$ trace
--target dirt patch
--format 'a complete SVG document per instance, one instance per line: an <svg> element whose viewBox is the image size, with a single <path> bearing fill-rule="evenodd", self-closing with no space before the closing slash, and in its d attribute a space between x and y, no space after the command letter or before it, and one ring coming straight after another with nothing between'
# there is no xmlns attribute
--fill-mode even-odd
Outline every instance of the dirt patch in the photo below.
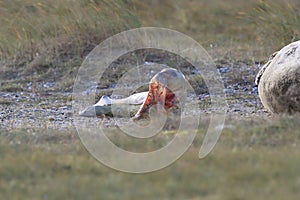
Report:
<svg viewBox="0 0 300 200"><path fill-rule="evenodd" d="M17 78L10 76L2 79L2 85L0 93L1 102L0 106L1 110L0 116L1 124L1 128L9 129L14 128L24 128L39 127L64 129L72 126L72 108L71 106L72 94L70 90L75 79L63 79L65 70L53 70L52 71L52 76L43 76L42 79L39 75L33 76L24 76L21 78ZM141 65L147 63L157 63L176 68L183 72L196 93L196 97L192 98L199 104L199 110L190 112L196 114L210 114L212 111L210 107L210 97L204 81L196 75L200 73L192 65L182 58L165 51L153 50L140 50L126 54L111 64L102 77L101 82L91 85L91 91L96 88L96 97L95 102L103 95L110 95L113 91L115 85L120 77L133 66ZM228 114L249 117L258 115L263 116L268 115L260 102L254 80L257 73L260 67L258 63L240 62L229 62L223 60L215 62L224 83L227 102L229 107ZM112 126L114 122L113 118L106 118L107 125ZM139 90L147 90L147 87L143 87ZM77 67L71 70L76 72ZM56 80L54 73L58 74ZM65 85L64 89L60 86ZM196 81L195 77L199 78Z"/></svg>

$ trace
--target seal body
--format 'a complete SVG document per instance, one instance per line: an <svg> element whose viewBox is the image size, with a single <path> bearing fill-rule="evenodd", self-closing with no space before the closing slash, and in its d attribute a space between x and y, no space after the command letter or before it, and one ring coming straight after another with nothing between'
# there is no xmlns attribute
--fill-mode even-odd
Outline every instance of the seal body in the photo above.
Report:
<svg viewBox="0 0 300 200"><path fill-rule="evenodd" d="M258 84L258 90L261 101L265 108L272 113L291 113L300 112L300 41L296 41L286 46L279 51L275 53L271 56L269 60L262 68L258 74L256 78L256 84Z"/></svg>
<svg viewBox="0 0 300 200"><path fill-rule="evenodd" d="M137 106L140 106L145 100L148 94L148 92L140 92L142 93L137 93L125 98L119 99L113 99L105 95L101 97L99 101L95 104L84 109L83 111L79 112L80 117L81 116L88 117L92 117L106 115L112 115L112 109L111 105L115 105L118 111L118 113L117 111L118 116L126 116L128 112L128 110L133 110L131 111L135 113L138 108Z"/></svg>
<svg viewBox="0 0 300 200"><path fill-rule="evenodd" d="M179 71L173 68L166 68L158 73L150 80L148 93L147 97L143 103L138 111L132 119L135 120L142 118L144 113L151 107L149 106L155 105L158 111L159 112L163 112L173 107L176 103L183 102L185 98L186 94L186 80L184 75Z"/></svg>
<svg viewBox="0 0 300 200"><path fill-rule="evenodd" d="M115 107L120 108L120 117L122 112L127 113L128 108L132 108L135 114L131 119L136 120L143 118L145 112L147 112L151 106L155 106L158 112L163 112L173 107L178 103L183 103L185 99L186 95L186 89L187 83L185 78L183 74L177 70L172 68L165 68L159 72L151 79L149 84L148 91L134 94L126 98L120 99L113 99L105 95L98 101L95 105L87 107L86 109L79 113L79 115L87 117L91 117L104 115L108 115L112 113L111 105L115 105Z"/></svg>

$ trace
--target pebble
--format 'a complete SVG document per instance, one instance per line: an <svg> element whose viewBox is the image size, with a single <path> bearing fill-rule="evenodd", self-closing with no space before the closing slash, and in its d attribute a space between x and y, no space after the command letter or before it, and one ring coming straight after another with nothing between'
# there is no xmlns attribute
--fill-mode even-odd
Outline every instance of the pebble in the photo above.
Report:
<svg viewBox="0 0 300 200"><path fill-rule="evenodd" d="M71 93L55 92L52 91L46 94L42 92L41 93L35 92L34 94L31 90L25 91L23 92L0 92L0 97L9 102L15 102L11 104L0 104L0 113L1 129L15 127L13 128L51 127L58 129L63 129L73 127L72 117L73 113L71 103L66 100L60 100L63 99L68 99ZM258 67L251 67L244 63L222 63L222 67L219 68L225 87L224 91L227 97L227 104L229 105L228 114L233 113L243 115L255 114L260 115L267 115L260 102L258 95L257 87L252 80L257 73ZM211 113L213 109L208 107L204 109L186 111L189 113L199 115L202 113ZM210 97L209 93L202 93L192 98L200 102L200 101L209 99ZM55 86L55 82L47 82L45 83L39 83L40 84L38 88L50 88ZM87 93L93 92L94 88L97 84L93 82L89 83L90 88ZM116 126L115 120L111 120L105 124L109 127ZM39 84L30 82L28 83L24 83L24 88L33 86L33 84ZM195 73L197 74L202 72L195 70L193 72L191 68L191 74ZM102 119L95 119L99 121Z"/></svg>
<svg viewBox="0 0 300 200"><path fill-rule="evenodd" d="M221 67L223 68L219 68L219 72L222 73L226 73L230 72L230 69L227 67Z"/></svg>

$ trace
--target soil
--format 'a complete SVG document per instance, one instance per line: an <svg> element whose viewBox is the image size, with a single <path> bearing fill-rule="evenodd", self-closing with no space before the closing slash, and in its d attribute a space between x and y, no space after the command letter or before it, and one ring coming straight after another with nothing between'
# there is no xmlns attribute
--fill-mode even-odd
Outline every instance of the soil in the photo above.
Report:
<svg viewBox="0 0 300 200"><path fill-rule="evenodd" d="M65 90L68 88L72 88L72 84L65 88L60 88L64 81L63 78L53 79L53 75L50 80L45 77L36 82L34 78L18 78L18 73L22 75L22 69L17 71L5 72L5 77L2 73L1 79L0 100L0 129L29 128L40 128L63 129L73 128L72 119L73 112L72 109L72 89ZM253 117L260 116L264 117L269 115L263 107L259 99L256 85L254 84L255 77L261 66L257 63L252 63L240 61L230 62L219 60L216 65L221 75L225 87L225 91L229 108L227 112L231 116ZM200 81L193 82L192 76L196 73L195 68L183 59L177 57L166 52L152 53L144 52L135 52L125 56L112 63L109 70L104 73L104 81L93 86L97 88L97 96L96 101L103 95L109 95L113 92L116 81L128 67L134 63L141 64L151 62L163 64L180 69L185 75L187 80L191 80L191 84L195 91L197 96L193 99L197 101L199 105L199 110L195 113L200 114L204 113L209 114L210 97L204 82ZM107 126L114 126L114 119L108 116L106 119ZM38 77L39 73L37 72L27 76L31 77L33 76ZM70 84L74 81L74 76L67 80ZM99 123L103 118L98 118ZM59 77L65 77L61 73ZM140 89L143 90L148 89L145 87Z"/></svg>

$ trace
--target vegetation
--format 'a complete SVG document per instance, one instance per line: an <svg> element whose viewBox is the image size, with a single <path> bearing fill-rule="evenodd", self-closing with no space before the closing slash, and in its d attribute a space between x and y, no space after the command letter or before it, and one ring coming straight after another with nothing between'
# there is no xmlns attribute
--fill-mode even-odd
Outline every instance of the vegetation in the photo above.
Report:
<svg viewBox="0 0 300 200"><path fill-rule="evenodd" d="M102 40L120 31L139 26L139 21L126 7L125 3L121 0L107 1L97 0L93 1L83 0L78 1L74 0L67 1L51 0L43 1L33 0L15 1L3 0L1 3L1 26L6 28L1 29L0 34L0 52L1 57L13 56L22 57L26 56L26 58L32 59L40 54L46 53L55 54L51 56L59 57L63 54L70 54L70 56L75 56L82 55L86 51L96 45Z"/></svg>
<svg viewBox="0 0 300 200"><path fill-rule="evenodd" d="M299 15L298 10L299 2L295 0L275 1L252 0L246 1L230 0L226 1L177 1L167 0L162 2L158 1L118 0L109 1L103 0L96 0L44 1L34 0L14 1L4 0L0 2L1 9L0 16L2 29L0 31L0 58L5 58L26 60L28 63L37 57L46 64L56 59L63 60L67 53L68 58L81 57L106 38L121 31L142 26L157 26L171 28L188 34L209 49L212 48L211 53L218 52L218 56L234 57L244 54L243 58L252 60L263 53L268 54L287 43L299 39ZM240 54L234 51L241 51Z"/></svg>
<svg viewBox="0 0 300 200"><path fill-rule="evenodd" d="M5 27L0 30L0 67L2 72L0 76L2 80L12 79L21 75L24 82L49 81L55 81L58 90L71 91L74 79L78 68L81 64L84 57L97 45L106 38L122 31L143 26L154 26L170 28L180 31L199 41L216 61L225 60L229 62L241 61L251 63L264 62L272 53L288 43L299 39L299 0L284 0L266 1L256 0L240 1L236 0L220 1L179 1L167 0L162 2L153 0L115 0L111 1L103 0L72 0L68 1L50 0L43 1L35 0L14 1L4 0L0 2L0 21L1 27Z"/></svg>
<svg viewBox="0 0 300 200"><path fill-rule="evenodd" d="M282 116L276 118L256 117L249 114L250 118L243 118L239 116L229 115L222 135L213 153L203 160L198 160L197 155L206 130L200 126L196 140L188 152L173 165L157 172L141 175L131 175L118 172L104 166L91 157L82 145L74 129L60 130L47 128L17 129L0 129L0 196L4 199L164 199L206 199L210 200L255 199L298 199L300 183L300 153L299 116L290 117ZM228 0L224 1L210 0L163 0L43 0L1 0L0 5L0 92L23 92L25 83L51 80L57 83L59 91L71 90L76 72L83 59L93 48L107 37L128 29L144 26L156 26L174 29L182 32L195 39L206 48L216 61L226 60L222 63L251 63L264 62L272 53L288 43L300 39L300 17L299 10L300 4L298 0ZM133 143L129 140L121 140L119 129L108 128L116 142L122 142L121 146L130 149L135 144L139 149L144 147L139 144ZM235 74L240 81L245 74L234 69L231 73ZM1 97L0 104L6 106L13 103ZM167 142L162 138L152 144L158 146ZM32 92L43 95L39 88L33 88ZM164 132L164 135L172 134L172 130ZM247 75L248 83L254 78ZM192 80L196 84L203 83L198 80Z"/></svg>
<svg viewBox="0 0 300 200"><path fill-rule="evenodd" d="M251 199L282 199L297 200L300 194L298 189L300 185L299 179L300 155L299 149L300 141L298 118L286 118L278 117L271 120L241 120L229 119L222 135L214 150L209 156L202 160L197 157L205 131L201 129L192 146L186 154L172 165L159 171L141 175L132 175L118 172L104 166L91 157L81 144L75 130L57 131L41 129L4 131L0 131L0 156L1 160L0 167L0 189L1 197L7 199L122 199L180 199L210 199L214 200ZM131 139L121 140L118 129L109 129L112 139L122 144L123 149L132 147ZM153 146L159 148L164 140L162 136ZM137 150L143 151L145 146L139 145ZM166 132L167 135L174 132Z"/></svg>
<svg viewBox="0 0 300 200"><path fill-rule="evenodd" d="M299 28L300 20L300 14L298 11L299 6L300 6L299 2L292 4L291 2L287 1L273 2L275 1L261 1L259 5L255 9L255 11L253 15L253 19L257 24L260 28L260 32L263 37L268 37L268 42L272 44L284 46L289 43L296 41L300 39L300 26Z"/></svg>
<svg viewBox="0 0 300 200"><path fill-rule="evenodd" d="M222 59L231 60L252 60L259 61L264 60L273 52L285 45L300 38L299 27L299 1L295 0L256 0L240 1L236 0L218 1L177 1L167 0L163 2L155 1L146 1L135 1L138 8L136 12L140 18L143 25L150 26L159 26L171 28L185 33L200 42L216 60Z"/></svg>

